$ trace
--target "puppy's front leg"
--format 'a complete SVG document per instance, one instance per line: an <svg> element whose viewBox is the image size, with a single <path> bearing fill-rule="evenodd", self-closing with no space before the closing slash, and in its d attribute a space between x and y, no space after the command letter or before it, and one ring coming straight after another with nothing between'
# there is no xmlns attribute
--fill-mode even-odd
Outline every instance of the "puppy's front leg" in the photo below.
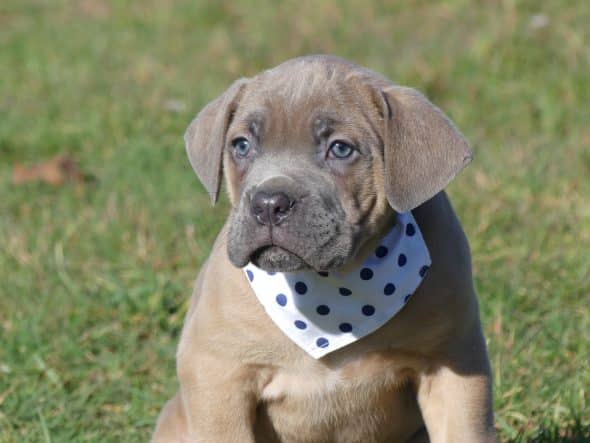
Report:
<svg viewBox="0 0 590 443"><path fill-rule="evenodd" d="M418 392L418 400L431 443L490 443L496 441L493 420L491 374L484 340L480 330L477 330L458 347L457 355L445 360L453 363L442 363L421 376Z"/></svg>
<svg viewBox="0 0 590 443"><path fill-rule="evenodd" d="M199 358L199 363L179 366L179 375L183 401L188 423L189 434L192 442L205 443L217 442L224 443L254 443L253 427L254 423L256 406L256 399L253 389L252 374L250 370L218 364Z"/></svg>

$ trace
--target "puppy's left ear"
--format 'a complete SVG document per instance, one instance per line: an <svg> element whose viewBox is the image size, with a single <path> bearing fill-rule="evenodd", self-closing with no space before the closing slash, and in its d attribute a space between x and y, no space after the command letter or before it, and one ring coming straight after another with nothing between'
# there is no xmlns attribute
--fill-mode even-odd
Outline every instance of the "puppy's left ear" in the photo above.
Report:
<svg viewBox="0 0 590 443"><path fill-rule="evenodd" d="M468 143L456 127L440 110L417 91L410 88L395 86L389 86L381 91L382 104L385 123L384 149L386 196L392 208L399 212L406 212L418 206L441 191L472 159L472 152Z"/></svg>
<svg viewBox="0 0 590 443"><path fill-rule="evenodd" d="M190 124L184 135L185 147L191 164L195 172L208 193L214 205L217 200L221 178L223 149L226 142L226 133L238 103L242 91L248 79L240 79L235 82L219 97L203 108Z"/></svg>

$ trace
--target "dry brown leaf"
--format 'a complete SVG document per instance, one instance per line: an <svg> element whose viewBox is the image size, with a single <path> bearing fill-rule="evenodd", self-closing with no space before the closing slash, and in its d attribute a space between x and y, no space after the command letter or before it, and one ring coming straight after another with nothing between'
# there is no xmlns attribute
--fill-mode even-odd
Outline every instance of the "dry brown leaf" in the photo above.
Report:
<svg viewBox="0 0 590 443"><path fill-rule="evenodd" d="M89 177L82 173L74 159L70 156L66 154L60 154L46 161L28 166L27 165L17 164L13 167L12 180L14 184L19 185L31 182L40 182L55 186L62 185L67 182L82 183L86 181Z"/></svg>

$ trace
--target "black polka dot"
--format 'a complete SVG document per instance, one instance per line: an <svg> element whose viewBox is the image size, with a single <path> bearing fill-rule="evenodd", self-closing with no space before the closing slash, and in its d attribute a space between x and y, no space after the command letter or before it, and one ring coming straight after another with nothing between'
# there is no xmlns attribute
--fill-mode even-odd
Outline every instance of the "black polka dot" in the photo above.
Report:
<svg viewBox="0 0 590 443"><path fill-rule="evenodd" d="M285 306L287 303L287 297L283 294L281 293L276 296L276 302L281 306Z"/></svg>
<svg viewBox="0 0 590 443"><path fill-rule="evenodd" d="M401 268L402 267L407 263L407 258L405 254L400 254L398 257L398 264Z"/></svg>
<svg viewBox="0 0 590 443"><path fill-rule="evenodd" d="M419 272L420 277L424 278L427 273L429 269L429 266L425 266L427 265L423 266L422 267Z"/></svg>
<svg viewBox="0 0 590 443"><path fill-rule="evenodd" d="M408 302L412 295L413 294L409 294L405 296L404 299L404 304Z"/></svg>
<svg viewBox="0 0 590 443"><path fill-rule="evenodd" d="M329 342L326 338L322 337L319 337L316 341L316 345L321 348L325 348L329 346Z"/></svg>
<svg viewBox="0 0 590 443"><path fill-rule="evenodd" d="M362 313L367 316L372 316L375 312L375 307L371 305L364 305L362 308Z"/></svg>
<svg viewBox="0 0 590 443"><path fill-rule="evenodd" d="M406 234L407 236L411 236L415 235L416 231L416 230L413 224L412 223L408 223L408 224L406 227Z"/></svg>
<svg viewBox="0 0 590 443"><path fill-rule="evenodd" d="M298 294L302 295L306 293L308 289L306 284L303 282L299 282L301 281L295 283L295 290Z"/></svg>
<svg viewBox="0 0 590 443"><path fill-rule="evenodd" d="M394 284L392 283L387 283L383 289L384 295L388 296L393 294L395 292L396 288Z"/></svg>
<svg viewBox="0 0 590 443"><path fill-rule="evenodd" d="M253 271L247 270L246 273L248 278L250 282L252 282L254 278L254 276L252 272Z"/></svg>
<svg viewBox="0 0 590 443"><path fill-rule="evenodd" d="M330 308L326 305L320 305L316 308L316 312L320 315L328 315L330 311Z"/></svg>
<svg viewBox="0 0 590 443"><path fill-rule="evenodd" d="M375 251L375 255L379 258L382 258L386 256L388 253L388 248L384 246L380 245Z"/></svg>
<svg viewBox="0 0 590 443"><path fill-rule="evenodd" d="M350 296L352 293L353 292L349 289L344 287L340 287L339 290L340 295L345 296Z"/></svg>
<svg viewBox="0 0 590 443"><path fill-rule="evenodd" d="M360 278L363 280L370 280L373 276L373 272L371 269L367 268L363 268L360 272Z"/></svg>
<svg viewBox="0 0 590 443"><path fill-rule="evenodd" d="M295 326L299 329L303 330L307 328L307 324L303 321L299 320L296 320L294 323Z"/></svg>
<svg viewBox="0 0 590 443"><path fill-rule="evenodd" d="M340 331L343 332L351 332L352 330L353 329L351 324L344 322L346 323L341 323L339 326Z"/></svg>
<svg viewBox="0 0 590 443"><path fill-rule="evenodd" d="M320 271L316 273L319 273L317 274L323 277L327 277L329 274L328 272L324 271Z"/></svg>

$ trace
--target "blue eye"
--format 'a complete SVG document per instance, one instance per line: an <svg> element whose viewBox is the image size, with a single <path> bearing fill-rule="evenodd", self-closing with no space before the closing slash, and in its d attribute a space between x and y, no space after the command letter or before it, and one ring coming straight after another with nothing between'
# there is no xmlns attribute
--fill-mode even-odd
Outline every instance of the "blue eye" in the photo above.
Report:
<svg viewBox="0 0 590 443"><path fill-rule="evenodd" d="M235 138L232 142L232 146L236 155L239 157L245 157L249 154L250 148L250 143L247 139L243 137Z"/></svg>
<svg viewBox="0 0 590 443"><path fill-rule="evenodd" d="M328 151L328 155L334 158L339 159L344 159L348 158L353 154L354 150L350 145L342 141L335 141L330 144Z"/></svg>

